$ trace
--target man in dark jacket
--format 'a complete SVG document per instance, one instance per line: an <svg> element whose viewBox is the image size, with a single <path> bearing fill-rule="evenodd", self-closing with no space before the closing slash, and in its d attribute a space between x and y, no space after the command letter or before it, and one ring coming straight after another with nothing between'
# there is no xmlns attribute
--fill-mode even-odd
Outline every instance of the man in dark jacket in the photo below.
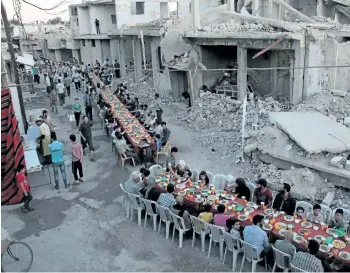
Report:
<svg viewBox="0 0 350 273"><path fill-rule="evenodd" d="M285 183L284 182L284 187L282 191L278 193L273 203L273 209L275 209L277 211L283 211L288 215L293 215L295 210L296 205L296 201L294 197L292 197L290 193L291 187L289 184Z"/></svg>

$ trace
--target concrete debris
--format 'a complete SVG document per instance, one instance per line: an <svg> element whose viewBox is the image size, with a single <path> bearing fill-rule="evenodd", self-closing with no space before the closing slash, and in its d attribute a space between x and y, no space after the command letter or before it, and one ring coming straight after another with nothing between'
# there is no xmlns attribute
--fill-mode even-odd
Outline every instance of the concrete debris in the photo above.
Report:
<svg viewBox="0 0 350 273"><path fill-rule="evenodd" d="M329 91L324 91L312 95L307 98L307 100L294 107L293 106L293 111L306 112L319 112L329 117L334 117L338 122L343 123L343 118L349 116L347 112L350 108L350 96L345 96L344 98L332 95Z"/></svg>
<svg viewBox="0 0 350 273"><path fill-rule="evenodd" d="M245 24L237 24L223 23L221 24L209 25L201 28L199 29L193 29L193 28L187 31L187 33L195 34L197 35L202 33L208 34L206 33L219 34L230 33L230 32L234 33L241 32L270 32L272 33L281 32L281 30L277 30L273 27L269 25L255 24L243 23ZM186 37L186 32L185 35Z"/></svg>
<svg viewBox="0 0 350 273"><path fill-rule="evenodd" d="M346 170L350 170L350 160L347 160L345 164L345 168Z"/></svg>
<svg viewBox="0 0 350 273"><path fill-rule="evenodd" d="M350 117L345 117L344 119L344 123L342 123L346 126L350 126Z"/></svg>
<svg viewBox="0 0 350 273"><path fill-rule="evenodd" d="M348 93L349 92L338 90L332 90L332 94L336 96L343 97L345 97Z"/></svg>
<svg viewBox="0 0 350 273"><path fill-rule="evenodd" d="M330 162L330 165L334 167L338 167L342 166L343 163L345 163L345 158L341 156L336 156L332 158Z"/></svg>

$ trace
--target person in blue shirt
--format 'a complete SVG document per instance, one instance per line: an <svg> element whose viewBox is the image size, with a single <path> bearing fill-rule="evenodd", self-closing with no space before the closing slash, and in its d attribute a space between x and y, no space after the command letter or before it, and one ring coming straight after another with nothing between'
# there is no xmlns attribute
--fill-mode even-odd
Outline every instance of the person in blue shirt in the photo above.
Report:
<svg viewBox="0 0 350 273"><path fill-rule="evenodd" d="M161 136L158 134L156 134L154 140L155 138L157 149L157 151L160 151L162 148L162 143Z"/></svg>
<svg viewBox="0 0 350 273"><path fill-rule="evenodd" d="M269 243L268 239L267 234L262 228L264 217L265 216L259 215L255 215L253 218L253 225L247 226L244 228L243 235L244 241L250 244L258 247L259 251L259 253L257 253L260 257L264 257L266 255L267 251L264 250L269 247Z"/></svg>
<svg viewBox="0 0 350 273"><path fill-rule="evenodd" d="M64 144L58 141L57 142L57 137L55 132L51 132L51 137L52 143L48 145L51 153L53 170L54 172L55 185L54 189L59 190L59 178L58 169L60 169L64 184L66 189L70 187L72 185L71 184L67 182L67 179L63 154Z"/></svg>

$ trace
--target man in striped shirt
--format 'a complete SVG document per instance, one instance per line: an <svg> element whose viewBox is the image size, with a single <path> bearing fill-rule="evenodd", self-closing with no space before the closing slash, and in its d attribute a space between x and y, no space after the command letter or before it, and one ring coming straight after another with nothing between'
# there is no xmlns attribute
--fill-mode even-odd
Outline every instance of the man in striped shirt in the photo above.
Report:
<svg viewBox="0 0 350 273"><path fill-rule="evenodd" d="M158 204L165 207L170 208L177 203L176 202L176 201L172 193L173 193L174 189L174 185L172 184L168 184L167 189L167 193L161 193L157 201Z"/></svg>
<svg viewBox="0 0 350 273"><path fill-rule="evenodd" d="M320 260L315 256L318 252L319 248L319 243L315 240L310 240L308 246L308 252L297 252L294 256L292 261L291 262L292 265L297 267L307 272L324 272L324 269L321 260Z"/></svg>

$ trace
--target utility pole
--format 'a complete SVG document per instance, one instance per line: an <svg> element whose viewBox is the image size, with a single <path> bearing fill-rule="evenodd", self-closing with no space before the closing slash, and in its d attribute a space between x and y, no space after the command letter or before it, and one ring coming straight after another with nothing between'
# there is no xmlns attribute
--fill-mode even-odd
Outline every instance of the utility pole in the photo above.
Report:
<svg viewBox="0 0 350 273"><path fill-rule="evenodd" d="M22 90L20 85L20 81L18 72L17 67L17 62L16 62L14 50L11 37L9 21L8 22L7 13L5 7L2 1L1 2L1 14L6 34L6 37L8 45L8 49L10 54L11 60L11 64L16 85L20 107L23 125L24 127L25 133L27 133L28 125L26 118L23 99Z"/></svg>

